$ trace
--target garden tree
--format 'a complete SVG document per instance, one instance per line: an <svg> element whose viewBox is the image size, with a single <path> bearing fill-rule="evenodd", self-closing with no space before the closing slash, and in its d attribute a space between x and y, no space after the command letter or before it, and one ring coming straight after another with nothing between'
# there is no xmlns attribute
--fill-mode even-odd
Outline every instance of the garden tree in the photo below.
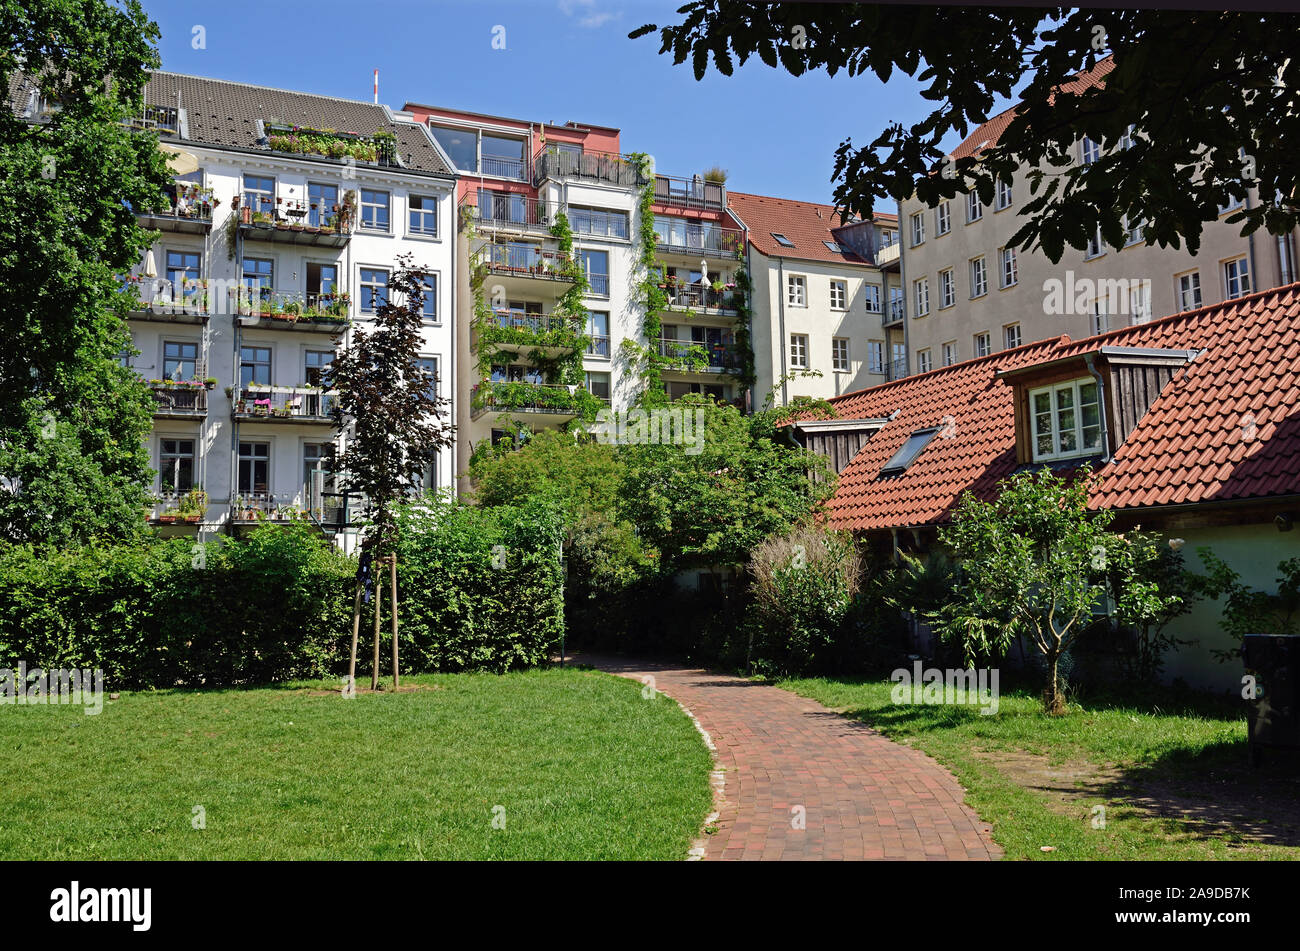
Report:
<svg viewBox="0 0 1300 951"><path fill-rule="evenodd" d="M147 70L157 66L157 29L135 0L0 0L0 24L7 39L0 46L0 82L22 112L37 91L53 108L41 122L27 122L8 108L0 110L0 326L4 339L0 359L0 535L15 540L64 545L97 538L128 537L141 531L151 475L144 441L152 424L152 400L146 387L117 357L131 345L123 315L131 301L121 278L138 260L156 235L140 228L130 208L159 203L168 177L156 136L130 130L122 121L142 115Z"/></svg>
<svg viewBox="0 0 1300 951"><path fill-rule="evenodd" d="M1045 658L1047 675L1043 698L1045 711L1056 716L1066 711L1057 665L1099 605L1109 578L1120 583L1110 593L1122 615L1152 617L1169 608L1176 596L1163 593L1154 581L1138 576L1137 545L1107 529L1114 516L1109 510L1088 511L1088 494L1095 480L1086 466L1073 478L1058 476L1046 467L1038 472L1022 471L998 483L999 495L992 501L981 500L968 491L962 495L949 526L939 530L940 541L961 564L953 599L924 615L941 636L961 642L972 665L977 654L1002 653L1021 636L1029 640Z"/></svg>
<svg viewBox="0 0 1300 951"><path fill-rule="evenodd" d="M345 450L332 464L346 490L363 495L363 516L368 523L362 551L376 563L387 557L392 581L393 676L397 687L397 634L396 553L399 536L396 504L421 486L424 469L436 463L437 451L451 447L455 427L442 419L448 400L437 395L436 379L421 363L424 294L431 288L410 254L400 254L388 282L387 295L376 310L373 329L355 328L351 343L338 354L324 375L323 386L333 394L331 414L337 427L348 432ZM355 677L356 638L360 614L361 584L358 580L354 617L353 656L349 677ZM377 687L380 598L377 590L375 617L375 665L371 687Z"/></svg>
<svg viewBox="0 0 1300 951"><path fill-rule="evenodd" d="M1149 683L1156 678L1163 667L1163 653L1190 643L1165 632L1167 625L1176 618L1189 612L1193 602L1199 599L1205 580L1187 570L1180 549L1158 534L1133 530L1123 536L1129 542L1133 570L1129 577L1112 571L1107 579L1111 590L1121 592L1128 583L1152 584L1166 597L1161 599L1117 598L1116 621L1133 629L1135 636L1134 651L1128 663L1128 673L1136 683Z"/></svg>
<svg viewBox="0 0 1300 951"><path fill-rule="evenodd" d="M1041 251L1058 262L1066 244L1081 250L1099 226L1107 243L1122 247L1125 221L1142 221L1147 241L1197 251L1203 224L1255 185L1261 202L1229 216L1247 233L1263 227L1278 235L1300 225L1295 152L1300 143L1296 50L1300 48L1300 20L1291 15L1242 12L842 4L761 4L723 0L695 0L678 9L682 21L668 26L645 25L629 34L633 39L659 29L662 50L681 64L689 57L698 80L712 63L725 76L752 57L797 76L819 70L856 76L870 72L886 82L896 69L926 84L922 95L936 107L911 128L893 122L863 148L847 136L835 153L836 202L850 212L869 218L876 199L910 197L929 203L975 189L984 203L992 202L996 179L1027 168L1034 198L1018 205L1025 222L1008 244ZM995 112L999 100L1014 96L1024 101L996 142L979 155L952 160L945 149ZM1113 52L1115 65L1103 84L1077 95L1057 92L1075 74ZM1071 163L1082 135L1105 145L1102 159L1086 166Z"/></svg>
<svg viewBox="0 0 1300 951"><path fill-rule="evenodd" d="M469 468L475 501L484 506L516 505L541 491L558 500L569 514L578 516L593 512L610 512L613 507L615 489L621 477L623 465L613 446L598 443L574 433L546 429L534 434L518 449L503 445L482 445L471 457Z"/></svg>
<svg viewBox="0 0 1300 951"><path fill-rule="evenodd" d="M1283 560L1278 564L1277 591L1272 593L1253 589L1241 583L1240 575L1206 547L1198 547L1197 552L1207 569L1207 575L1199 580L1198 589L1205 597L1213 599L1224 598L1223 630L1239 642L1246 634L1285 635L1300 635L1300 557ZM1239 648L1231 650L1215 650L1211 651L1221 663L1240 657Z"/></svg>

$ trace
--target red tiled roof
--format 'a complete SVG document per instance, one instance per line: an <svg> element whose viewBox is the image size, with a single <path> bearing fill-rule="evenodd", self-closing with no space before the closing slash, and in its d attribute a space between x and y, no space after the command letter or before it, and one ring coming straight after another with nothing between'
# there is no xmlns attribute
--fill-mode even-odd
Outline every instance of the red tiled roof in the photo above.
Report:
<svg viewBox="0 0 1300 951"><path fill-rule="evenodd" d="M955 160L970 155L977 155L983 151L996 145L1010 123L1019 107L1019 103L985 121L978 127L951 153ZM1109 55L1099 61L1090 69L1076 74L1075 78L1059 87L1060 91L1078 95L1090 88L1104 86L1104 77L1112 71L1115 65L1113 56Z"/></svg>
<svg viewBox="0 0 1300 951"><path fill-rule="evenodd" d="M1300 493L1300 283L1077 341L1063 335L831 399L843 419L896 417L873 435L844 470L830 506L830 524L837 528L871 530L946 522L964 489L989 498L998 482L1016 469L1013 388L995 373L1112 347L1156 348L1204 351L1178 370L1110 461L1096 469L1104 478L1092 498L1093 505L1117 510L1193 502L1222 502ZM941 430L902 474L881 477L880 470L915 430L939 426Z"/></svg>
<svg viewBox="0 0 1300 951"><path fill-rule="evenodd" d="M728 205L747 226L749 242L766 256L865 265L870 263L848 249L837 253L827 248L823 242L837 240L830 229L847 224L832 205L728 191ZM783 234L795 244L793 248L783 246L773 237L773 233ZM877 214L876 218L896 220L896 216Z"/></svg>

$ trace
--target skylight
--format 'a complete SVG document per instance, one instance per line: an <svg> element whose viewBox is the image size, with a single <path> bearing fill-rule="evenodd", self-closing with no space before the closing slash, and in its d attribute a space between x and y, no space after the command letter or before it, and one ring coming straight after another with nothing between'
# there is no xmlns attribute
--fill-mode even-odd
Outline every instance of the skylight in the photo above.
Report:
<svg viewBox="0 0 1300 951"><path fill-rule="evenodd" d="M939 426L914 431L901 447L880 471L882 475L896 474L905 470L911 465L928 444L935 434L939 431Z"/></svg>
<svg viewBox="0 0 1300 951"><path fill-rule="evenodd" d="M831 251L837 253L841 253L841 249L839 245L835 242L829 241L823 241L823 244Z"/></svg>
<svg viewBox="0 0 1300 951"><path fill-rule="evenodd" d="M785 247L794 248L795 246L794 242L790 240L787 236L781 233L772 232L771 235L778 243Z"/></svg>

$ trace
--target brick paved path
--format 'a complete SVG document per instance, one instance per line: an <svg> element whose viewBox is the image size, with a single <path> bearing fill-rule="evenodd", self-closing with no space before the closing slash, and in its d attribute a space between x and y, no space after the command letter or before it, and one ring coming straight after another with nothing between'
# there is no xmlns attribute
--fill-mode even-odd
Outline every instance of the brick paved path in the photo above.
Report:
<svg viewBox="0 0 1300 951"><path fill-rule="evenodd" d="M834 713L819 704L782 689L700 669L597 655L579 655L572 661L638 680L653 675L655 689L683 705L697 720L716 748L715 794L721 785L715 834L703 836L694 853L708 859L991 859L1003 854L989 836L989 826L964 804L962 788L948 771L920 751L895 743L861 724ZM794 828L800 805L806 828Z"/></svg>

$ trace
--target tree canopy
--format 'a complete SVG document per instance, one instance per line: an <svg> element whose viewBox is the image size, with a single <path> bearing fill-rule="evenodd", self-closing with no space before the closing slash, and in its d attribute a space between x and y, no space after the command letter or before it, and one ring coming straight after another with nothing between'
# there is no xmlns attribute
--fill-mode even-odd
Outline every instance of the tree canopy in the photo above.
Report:
<svg viewBox="0 0 1300 951"><path fill-rule="evenodd" d="M860 148L848 134L836 152L834 199L847 211L868 218L877 199L916 197L927 204L973 190L991 203L997 179L1027 170L1034 198L1018 207L1024 223L1009 243L1060 259L1066 245L1082 250L1099 229L1107 243L1120 246L1126 223L1142 221L1147 242L1197 251L1204 224L1257 187L1260 202L1229 215L1247 234L1261 228L1282 235L1300 224L1294 154L1300 132L1294 53L1300 46L1300 20L1292 15L1242 12L842 4L759 4L726 0L695 0L680 7L681 22L663 27L648 23L629 34L633 39L658 30L662 53L672 53L676 65L690 60L696 78L703 78L711 62L725 76L752 57L797 76L813 71L888 79L897 71L918 78L935 109L911 128L893 122ZM980 153L953 159L941 145L991 117L1000 96L1023 101L995 143ZM1060 91L1075 75L1113 54L1114 67L1101 83L1076 94ZM1101 160L1085 165L1073 160L1083 136L1103 145Z"/></svg>

